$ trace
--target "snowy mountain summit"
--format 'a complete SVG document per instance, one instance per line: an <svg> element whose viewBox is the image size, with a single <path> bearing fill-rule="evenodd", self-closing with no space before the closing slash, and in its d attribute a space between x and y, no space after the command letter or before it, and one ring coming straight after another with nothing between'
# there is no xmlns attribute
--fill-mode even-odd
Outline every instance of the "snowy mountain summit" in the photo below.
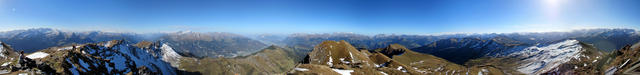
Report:
<svg viewBox="0 0 640 75"><path fill-rule="evenodd" d="M14 70L23 70L26 72L31 72L31 71L42 74L61 74L65 75L69 74L74 75L99 74L113 75L114 74L132 74L136 75L141 74L145 75L150 74L175 75L181 72L173 66L178 66L177 63L182 56L178 55L172 48L165 44L161 43L141 42L136 44L121 40L115 40L99 43L93 43L69 46L61 47L54 47L29 54L26 57L27 62L25 66L10 65L17 68ZM36 69L40 71L34 71L29 69Z"/></svg>
<svg viewBox="0 0 640 75"><path fill-rule="evenodd" d="M520 57L522 61L523 62L527 62L517 67L517 71L519 71L526 74L540 74L540 73L548 71L564 63L569 61L569 59L576 58L583 56L581 53L583 51L582 47L577 40L567 40L560 42L541 47L536 46L528 47L523 50L509 55L511 56Z"/></svg>

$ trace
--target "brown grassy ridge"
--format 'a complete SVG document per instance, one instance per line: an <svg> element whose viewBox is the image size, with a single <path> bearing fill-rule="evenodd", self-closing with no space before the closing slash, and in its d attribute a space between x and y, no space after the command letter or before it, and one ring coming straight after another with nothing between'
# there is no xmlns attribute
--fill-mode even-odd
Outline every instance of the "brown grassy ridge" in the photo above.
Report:
<svg viewBox="0 0 640 75"><path fill-rule="evenodd" d="M232 58L204 58L200 59L196 58L185 58L181 59L179 69L192 72L199 72L206 75L233 75L237 74L242 75L254 75L277 74L281 74L291 69L295 66L296 60L294 53L291 50L274 46L269 47L256 53L252 54L248 56Z"/></svg>
<svg viewBox="0 0 640 75"><path fill-rule="evenodd" d="M318 65L325 66L331 68L338 69L355 70L350 74L361 75L379 75L383 73L394 75L413 75L446 74L461 74L468 73L472 75L479 73L494 75L501 75L504 73L501 69L494 66L490 65L477 66L467 67L453 63L441 58L432 55L414 52L408 49L401 45L397 44L392 44L385 48L378 49L370 51L368 50L359 50L359 52L348 43L343 41L325 41L315 47L313 51L309 53L309 59L305 59L311 61L311 62L302 65ZM379 66L369 66L365 64L352 64L339 62L334 58L344 58L348 59L346 53L352 53L355 59L365 62L371 62L376 65L381 65ZM294 71L296 70L290 72L290 74L323 74L321 73L302 71ZM330 66L327 62L332 59L333 61ZM311 70L318 69L316 68L311 68ZM300 66L296 66L299 68L304 68ZM345 69L345 65L347 66Z"/></svg>

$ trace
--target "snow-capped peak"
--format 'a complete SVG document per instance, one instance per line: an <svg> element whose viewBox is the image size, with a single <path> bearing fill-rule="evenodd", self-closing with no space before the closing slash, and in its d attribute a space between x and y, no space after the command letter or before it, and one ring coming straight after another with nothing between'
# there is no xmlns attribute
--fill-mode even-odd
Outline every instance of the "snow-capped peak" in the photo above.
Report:
<svg viewBox="0 0 640 75"><path fill-rule="evenodd" d="M515 56L524 57L523 61L529 63L520 64L522 65L517 67L518 71L528 74L538 74L538 73L547 71L561 64L570 61L567 59L576 58L577 58L583 54L579 53L582 52L582 47L577 40L567 40L565 41L541 47L535 46L529 47L519 52L514 53L509 56Z"/></svg>
<svg viewBox="0 0 640 75"><path fill-rule="evenodd" d="M161 50L162 54L162 59L163 61L171 63L171 66L176 67L180 66L179 65L178 63L180 58L182 58L182 56L176 53L173 49L173 48L166 44L162 44L161 48L162 52Z"/></svg>
<svg viewBox="0 0 640 75"><path fill-rule="evenodd" d="M110 41L108 42L103 42L107 44L99 45L85 45L90 47L83 48L83 52L84 51L88 52L85 54L97 55L85 58L99 57L110 61L106 61L108 63L114 63L114 66L107 66L107 71L114 71L112 70L121 71L131 71L132 68L138 68L143 66L147 69L152 72L156 72L159 74L167 75L171 75L176 74L175 70L170 63L168 63L163 59L168 58L172 58L165 55L171 55L171 52L163 51L157 51L161 49L150 49L155 51L145 50L143 48L139 48L129 44L128 42L120 41ZM76 62L82 64L79 66L72 66L72 68L85 68L93 65L97 65L99 63L95 63L87 65L82 65L83 63L100 62L105 62L101 60L90 59L88 60L83 59L82 61L77 58L67 58L66 62ZM159 52L164 56L160 57L155 56L153 52ZM71 71L75 74L75 69ZM129 65L137 65L132 67ZM77 59L80 61L73 61ZM90 62L84 62L86 61L92 61ZM129 62L133 60L135 62ZM89 68L84 70L90 70Z"/></svg>

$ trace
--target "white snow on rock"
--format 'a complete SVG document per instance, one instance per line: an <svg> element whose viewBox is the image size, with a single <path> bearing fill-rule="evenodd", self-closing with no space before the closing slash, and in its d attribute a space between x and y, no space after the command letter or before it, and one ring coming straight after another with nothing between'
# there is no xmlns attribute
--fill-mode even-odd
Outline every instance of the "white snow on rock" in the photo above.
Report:
<svg viewBox="0 0 640 75"><path fill-rule="evenodd" d="M112 41L108 41L105 43L104 44L105 47L110 47L112 43L110 42Z"/></svg>
<svg viewBox="0 0 640 75"><path fill-rule="evenodd" d="M329 62L328 60L327 65L330 65L328 66L333 67L333 63L332 65L333 60L331 56L329 58Z"/></svg>
<svg viewBox="0 0 640 75"><path fill-rule="evenodd" d="M8 62L4 63L1 65L0 66L9 66L7 65L11 64L11 62Z"/></svg>
<svg viewBox="0 0 640 75"><path fill-rule="evenodd" d="M352 54L353 53L349 52L351 58L351 62L354 62L354 58L355 59Z"/></svg>
<svg viewBox="0 0 640 75"><path fill-rule="evenodd" d="M389 75L387 73L380 71L378 71L384 75Z"/></svg>
<svg viewBox="0 0 640 75"><path fill-rule="evenodd" d="M108 56L102 58L111 58L111 62L116 62L115 69L121 70L127 65L126 61L135 61L135 62L131 64L134 64L138 66L144 66L149 67L149 70L157 72L158 71L164 75L171 75L175 74L175 69L172 68L170 63L165 62L167 61L161 60L164 58L158 58L154 57L151 53L146 52L146 50L137 50L128 44L114 45L117 43L112 42L112 44L113 44L111 48L118 51L120 55ZM98 50L93 50L96 51L100 51Z"/></svg>
<svg viewBox="0 0 640 75"><path fill-rule="evenodd" d="M65 50L69 50L73 49L73 46L67 46L69 47L58 48L57 51ZM76 48L82 47L80 46L76 46Z"/></svg>
<svg viewBox="0 0 640 75"><path fill-rule="evenodd" d="M566 59L577 58L582 55L580 53L582 50L582 46L580 46L579 41L575 40L568 40L557 43L548 45L549 46L540 47L534 46L526 48L523 50L509 55L512 56L516 56L525 57L522 61L526 62L524 64L517 67L517 70L523 73L528 74L538 74L542 72L548 71L555 67L556 67L561 64L570 61Z"/></svg>
<svg viewBox="0 0 640 75"><path fill-rule="evenodd" d="M9 71L5 70L0 70L0 74L4 74L2 75L9 73Z"/></svg>
<svg viewBox="0 0 640 75"><path fill-rule="evenodd" d="M25 56L28 58L32 59L43 58L49 55L48 53L40 52L37 52L33 53L29 55Z"/></svg>
<svg viewBox="0 0 640 75"><path fill-rule="evenodd" d="M401 66L397 66L399 67L395 69L399 70L403 72L407 72L406 69L405 69Z"/></svg>
<svg viewBox="0 0 640 75"><path fill-rule="evenodd" d="M70 47L68 47L58 48L57 51L65 50L69 50L73 48L71 45Z"/></svg>
<svg viewBox="0 0 640 75"><path fill-rule="evenodd" d="M5 57L4 52L7 50L4 50L4 46L1 45L2 43L1 41L0 43L0 57L4 58Z"/></svg>
<svg viewBox="0 0 640 75"><path fill-rule="evenodd" d="M83 51L89 54L96 54L98 55L93 57L99 57L103 59L109 59L109 63L114 63L114 67L108 66L106 68L107 71L130 71L128 67L130 65L135 65L135 67L139 67L144 66L148 68L152 72L156 72L162 75L176 75L176 68L172 67L172 65L164 60L165 55L171 55L170 52L165 52L169 49L162 50L160 46L156 47L153 49L145 49L133 46L126 42L118 43L120 42L108 42L111 44L109 48L104 45L99 45L98 48L89 48ZM88 71L94 71L90 69L84 69L84 67L89 66L95 66L95 64L88 63L84 64L89 61L102 61L100 60L89 59L87 60L84 59L77 62L81 66L73 66L71 69L72 74L79 74L79 72L75 72L74 68L75 69L82 69ZM69 59L66 59L67 63L77 63L75 62L70 62ZM169 48L168 46L164 48ZM153 54L158 54L157 56ZM136 62L129 62L134 61Z"/></svg>
<svg viewBox="0 0 640 75"><path fill-rule="evenodd" d="M294 70L299 71L308 71L310 69L302 68L294 68Z"/></svg>
<svg viewBox="0 0 640 75"><path fill-rule="evenodd" d="M173 50L173 48L166 44L164 44L161 46L162 54L162 60L167 62L171 63L173 67L179 67L179 61L180 61L179 59L183 57L177 53Z"/></svg>
<svg viewBox="0 0 640 75"><path fill-rule="evenodd" d="M335 69L331 69L334 71L342 75L352 75L350 73L355 71L353 70L345 70Z"/></svg>
<svg viewBox="0 0 640 75"><path fill-rule="evenodd" d="M631 59L627 59L623 64L618 67L621 68L625 66L630 60Z"/></svg>

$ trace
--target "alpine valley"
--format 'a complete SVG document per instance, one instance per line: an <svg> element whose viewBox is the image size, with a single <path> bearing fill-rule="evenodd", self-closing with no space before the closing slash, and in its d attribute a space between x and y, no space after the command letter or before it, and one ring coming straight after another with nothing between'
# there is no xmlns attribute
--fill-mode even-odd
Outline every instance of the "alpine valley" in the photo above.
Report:
<svg viewBox="0 0 640 75"><path fill-rule="evenodd" d="M47 28L35 28L37 29L16 30L0 32L0 74L63 75L229 75L335 75L501 75L604 75L640 74L640 32L634 29L582 29L563 32L531 32L509 33L470 33L431 35L407 35L389 34L367 35L341 32L329 33L262 34L256 35L244 35L225 32L192 32L188 31L157 33L128 33L95 31L77 32Z"/></svg>

